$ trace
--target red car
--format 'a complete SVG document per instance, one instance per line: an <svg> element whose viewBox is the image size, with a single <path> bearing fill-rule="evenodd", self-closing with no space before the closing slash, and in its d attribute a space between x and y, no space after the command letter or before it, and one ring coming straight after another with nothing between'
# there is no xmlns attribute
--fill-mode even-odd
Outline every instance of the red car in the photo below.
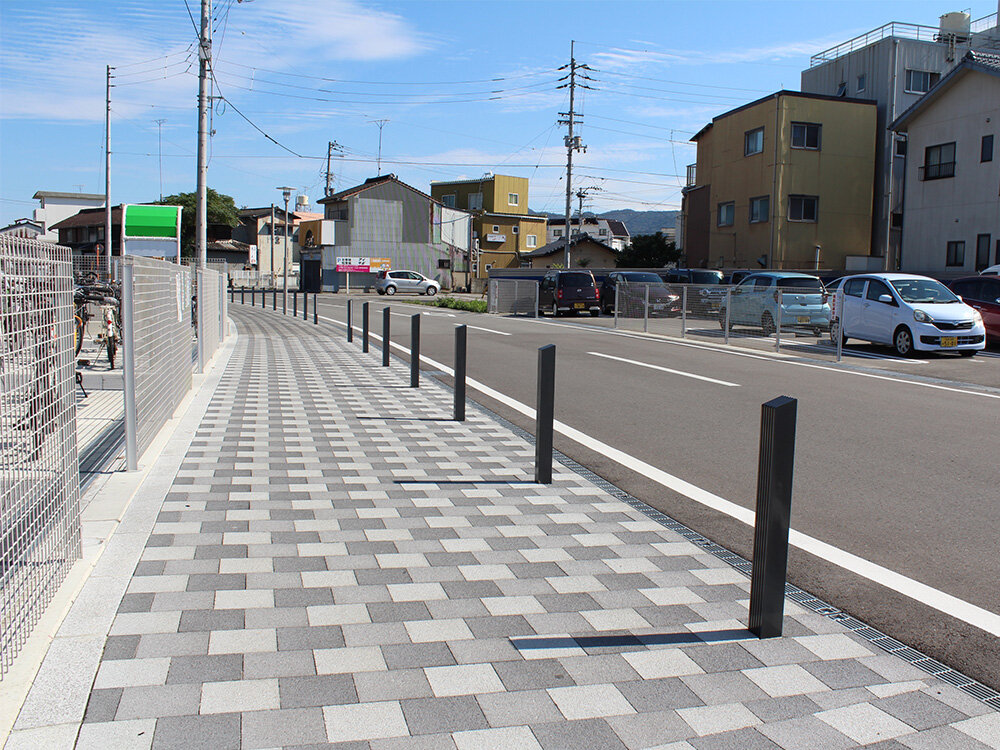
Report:
<svg viewBox="0 0 1000 750"><path fill-rule="evenodd" d="M1000 344L1000 276L987 276L961 277L951 281L949 286L954 293L962 297L963 301L975 309L982 315L986 330L987 341L992 344Z"/></svg>

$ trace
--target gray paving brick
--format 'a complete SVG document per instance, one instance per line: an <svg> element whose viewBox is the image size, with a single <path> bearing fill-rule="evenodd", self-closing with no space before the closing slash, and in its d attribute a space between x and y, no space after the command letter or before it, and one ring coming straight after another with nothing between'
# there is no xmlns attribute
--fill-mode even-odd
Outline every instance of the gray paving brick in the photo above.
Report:
<svg viewBox="0 0 1000 750"><path fill-rule="evenodd" d="M109 636L105 642L104 650L102 655L102 659L107 660L130 659L135 658L141 637L140 635L123 635L121 636Z"/></svg>
<svg viewBox="0 0 1000 750"><path fill-rule="evenodd" d="M893 716L918 730L924 730L962 720L968 718L965 714L940 701L936 700L923 692L915 691L871 701L873 706Z"/></svg>
<svg viewBox="0 0 1000 750"><path fill-rule="evenodd" d="M740 750L782 750L781 746L772 741L753 728L745 728L702 737L689 739L688 743L697 750L732 750L732 748L740 748Z"/></svg>
<svg viewBox="0 0 1000 750"><path fill-rule="evenodd" d="M315 675L302 677L284 677L279 679L279 690L282 709L334 705L358 702L358 695L355 689L354 682L350 675Z"/></svg>
<svg viewBox="0 0 1000 750"><path fill-rule="evenodd" d="M487 728L487 721L474 697L467 696L443 698L421 698L401 701L401 705L406 722L412 735L433 734Z"/></svg>
<svg viewBox="0 0 1000 750"><path fill-rule="evenodd" d="M887 680L858 662L854 659L838 659L834 660L811 662L802 666L805 670L833 689L845 689L863 686L885 684Z"/></svg>
<svg viewBox="0 0 1000 750"><path fill-rule="evenodd" d="M566 721L541 724L531 727L535 737L544 750L574 750L580 748L591 750L623 750L627 748L608 723L602 719L587 719L589 720Z"/></svg>
<svg viewBox="0 0 1000 750"><path fill-rule="evenodd" d="M233 630L243 629L245 625L243 610L188 610L182 612L178 629L181 632L202 631Z"/></svg>
<svg viewBox="0 0 1000 750"><path fill-rule="evenodd" d="M152 746L152 750L240 750L241 739L240 726L241 722L239 714L219 714L207 716L188 716L157 718Z"/></svg>
<svg viewBox="0 0 1000 750"><path fill-rule="evenodd" d="M241 736L243 749L248 750L268 748L304 746L310 744L326 746L326 730L322 708L283 709L275 711L251 711L242 713Z"/></svg>
<svg viewBox="0 0 1000 750"><path fill-rule="evenodd" d="M420 644L392 644L382 647L381 651L387 667L391 670L451 665L457 663L448 645L444 643L422 643Z"/></svg>
<svg viewBox="0 0 1000 750"><path fill-rule="evenodd" d="M561 662L555 659L538 659L540 660L500 662L494 665L494 669L508 691L535 690L576 684Z"/></svg>
<svg viewBox="0 0 1000 750"><path fill-rule="evenodd" d="M124 688L111 688L109 689L95 689L90 694L83 719L84 723L107 722L114 720L122 693Z"/></svg>
<svg viewBox="0 0 1000 750"><path fill-rule="evenodd" d="M277 629L277 642L279 651L296 651L305 649L328 648L340 647L345 645L343 630L341 626L318 626L314 627L293 627Z"/></svg>
<svg viewBox="0 0 1000 750"><path fill-rule="evenodd" d="M121 696L115 719L120 720L192 715L198 713L199 709L201 688L200 684L169 684L160 686L146 686L125 688Z"/></svg>
<svg viewBox="0 0 1000 750"><path fill-rule="evenodd" d="M171 658L166 680L166 684L214 682L229 680L239 680L244 678L243 667L244 656L240 654L220 654L216 655L178 656Z"/></svg>
<svg viewBox="0 0 1000 750"><path fill-rule="evenodd" d="M643 712L660 710L666 706L674 709L704 705L703 701L678 677L638 680L616 684L619 690L637 711Z"/></svg>

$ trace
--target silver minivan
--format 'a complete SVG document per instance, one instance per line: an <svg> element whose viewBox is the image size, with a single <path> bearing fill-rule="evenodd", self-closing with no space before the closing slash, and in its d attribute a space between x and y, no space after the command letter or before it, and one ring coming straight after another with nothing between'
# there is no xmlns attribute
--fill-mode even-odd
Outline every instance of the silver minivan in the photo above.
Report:
<svg viewBox="0 0 1000 750"><path fill-rule="evenodd" d="M397 293L434 295L441 289L438 282L428 278L417 272L408 270L397 270L393 271L379 271L375 286L378 294L393 295Z"/></svg>

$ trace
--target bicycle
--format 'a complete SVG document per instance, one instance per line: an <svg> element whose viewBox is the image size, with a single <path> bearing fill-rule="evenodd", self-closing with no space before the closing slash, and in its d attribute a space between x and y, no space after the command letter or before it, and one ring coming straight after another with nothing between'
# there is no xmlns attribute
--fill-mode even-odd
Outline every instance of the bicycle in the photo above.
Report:
<svg viewBox="0 0 1000 750"><path fill-rule="evenodd" d="M114 284L91 284L79 287L75 292L76 311L74 328L76 355L81 350L87 324L93 317L89 309L89 303L96 303L100 305L102 325L102 330L96 339L106 351L110 367L114 369L117 351L121 343L120 292Z"/></svg>

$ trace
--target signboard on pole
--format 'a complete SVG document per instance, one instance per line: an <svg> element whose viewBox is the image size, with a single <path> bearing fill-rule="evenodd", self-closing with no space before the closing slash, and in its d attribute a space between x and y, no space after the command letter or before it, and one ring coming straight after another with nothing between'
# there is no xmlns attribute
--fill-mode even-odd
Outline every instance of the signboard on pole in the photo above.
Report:
<svg viewBox="0 0 1000 750"><path fill-rule="evenodd" d="M122 240L123 254L160 258L181 260L181 206L149 205L135 205L123 204L122 229Z"/></svg>
<svg viewBox="0 0 1000 750"><path fill-rule="evenodd" d="M336 269L338 272L357 273L374 273L380 270L387 270L391 268L391 260L387 258L347 257L336 257Z"/></svg>

